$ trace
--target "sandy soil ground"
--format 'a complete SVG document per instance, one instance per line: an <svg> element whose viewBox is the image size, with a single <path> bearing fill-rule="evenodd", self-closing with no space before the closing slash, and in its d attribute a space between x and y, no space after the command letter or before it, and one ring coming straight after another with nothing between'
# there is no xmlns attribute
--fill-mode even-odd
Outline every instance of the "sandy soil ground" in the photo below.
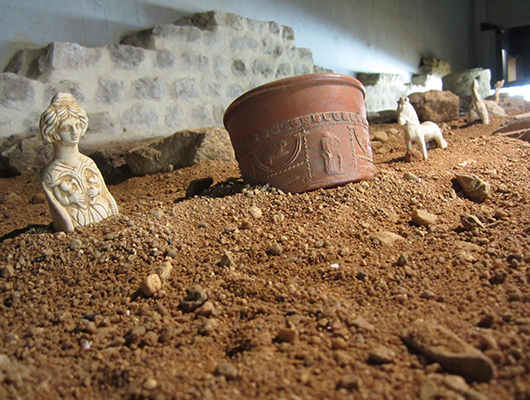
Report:
<svg viewBox="0 0 530 400"><path fill-rule="evenodd" d="M371 126L371 131L391 132L386 142L373 142L377 174L373 180L293 196L267 187L248 187L241 181L237 164L211 162L165 174L130 178L108 187L118 202L121 214L68 234L50 232L51 217L35 176L0 179L0 398L23 399L530 399L530 143L490 135L503 120L497 119L490 125L456 123L446 126L447 150L430 149L428 160L406 160L402 128L395 124ZM472 201L455 181L456 174L474 174L491 184L491 193L483 203ZM211 176L215 184L201 196L184 198L190 181ZM149 297L140 289L145 278L156 273L162 277L162 288Z"/></svg>

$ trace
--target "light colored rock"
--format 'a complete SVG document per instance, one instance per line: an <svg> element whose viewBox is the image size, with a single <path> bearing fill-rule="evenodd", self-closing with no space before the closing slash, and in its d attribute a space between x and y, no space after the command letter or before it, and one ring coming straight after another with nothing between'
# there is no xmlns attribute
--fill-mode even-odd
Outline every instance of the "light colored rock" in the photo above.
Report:
<svg viewBox="0 0 530 400"><path fill-rule="evenodd" d="M466 213L462 213L460 216L463 228L466 230L472 230L476 228L485 228L484 224L481 222L479 218L474 215Z"/></svg>
<svg viewBox="0 0 530 400"><path fill-rule="evenodd" d="M490 116L497 117L505 117L508 115L506 111L498 104L491 100L484 100L484 103L486 107L487 111Z"/></svg>
<svg viewBox="0 0 530 400"><path fill-rule="evenodd" d="M470 88L474 80L477 79L479 83L478 92L483 99L489 95L490 89L491 71L488 69L477 68L449 74L443 77L443 90L447 90L450 91L459 97L460 101L460 106L467 110L471 102L471 93Z"/></svg>
<svg viewBox="0 0 530 400"><path fill-rule="evenodd" d="M391 349L387 347L382 345L378 345L369 350L368 355L368 363L373 364L379 365L381 364L392 363L396 357L396 353Z"/></svg>
<svg viewBox="0 0 530 400"><path fill-rule="evenodd" d="M222 128L205 128L203 129L181 131L165 138L155 139L138 145L126 153L124 158L132 173L139 176L171 171L175 169L191 166L201 161L210 160L230 161L235 159L233 151L227 131Z"/></svg>
<svg viewBox="0 0 530 400"><path fill-rule="evenodd" d="M144 295L149 297L152 296L159 291L162 287L162 282L159 275L155 273L156 274L151 274L149 275L142 281L140 285L140 289Z"/></svg>
<svg viewBox="0 0 530 400"><path fill-rule="evenodd" d="M117 204L107 188L101 173L92 159L80 153L78 147L80 138L87 132L88 118L85 111L75 100L71 94L60 93L53 98L49 107L42 113L40 123L41 135L44 141L53 145L54 155L50 164L43 169L39 178L45 193L52 216L55 229L59 231L71 232L76 227L98 222L112 215L118 215Z"/></svg>
<svg viewBox="0 0 530 400"><path fill-rule="evenodd" d="M420 66L419 71L422 74L427 74L436 76L443 77L451 73L451 69L450 64L446 61L432 57L427 57L422 60L422 65Z"/></svg>
<svg viewBox="0 0 530 400"><path fill-rule="evenodd" d="M386 132L382 131L378 131L373 134L373 140L383 142L383 143L387 141L388 141L388 135Z"/></svg>
<svg viewBox="0 0 530 400"><path fill-rule="evenodd" d="M405 239L401 236L392 232L382 231L383 232L378 232L373 234L372 237L377 240L383 244L388 246L392 246L398 241L404 241Z"/></svg>
<svg viewBox="0 0 530 400"><path fill-rule="evenodd" d="M416 224L416 225L428 227L433 225L435 224L437 220L437 216L424 210L418 209L414 209L411 215L411 218L412 222Z"/></svg>
<svg viewBox="0 0 530 400"><path fill-rule="evenodd" d="M223 376L228 380L232 380L237 378L239 374L239 372L237 368L234 364L230 363L222 363L218 364L215 370L214 374L219 376Z"/></svg>
<svg viewBox="0 0 530 400"><path fill-rule="evenodd" d="M413 93L408 96L410 102L416 111L420 122L426 121L439 122L449 122L459 118L459 97L449 91L431 90L430 91Z"/></svg>
<svg viewBox="0 0 530 400"><path fill-rule="evenodd" d="M208 297L205 290L199 285L193 285L186 289L186 296L181 302L181 306L186 312L190 312L201 306L201 305L205 303Z"/></svg>
<svg viewBox="0 0 530 400"><path fill-rule="evenodd" d="M159 276L161 281L163 282L167 280L171 275L171 273L173 269L173 265L170 261L166 261L162 263L157 267L156 272Z"/></svg>
<svg viewBox="0 0 530 400"><path fill-rule="evenodd" d="M405 343L441 365L446 371L455 373L477 381L488 381L496 376L496 368L492 360L483 353L461 339L451 331L433 321L420 319L417 319L405 329L401 337Z"/></svg>
<svg viewBox="0 0 530 400"><path fill-rule="evenodd" d="M398 117L398 124L405 126L405 140L407 151L412 150L413 143L417 143L419 146L425 161L428 157L426 144L430 141L435 141L438 147L444 149L447 147L447 143L443 138L440 128L433 122L427 121L420 124L418 117L414 108L410 103L408 97L403 97L399 100L397 109Z"/></svg>
<svg viewBox="0 0 530 400"><path fill-rule="evenodd" d="M279 341L292 343L293 342L297 340L298 334L297 330L292 328L281 328L277 334L277 338Z"/></svg>
<svg viewBox="0 0 530 400"><path fill-rule="evenodd" d="M491 188L490 184L477 176L472 174L456 174L455 177L459 185L464 191L467 196L471 199L478 202L483 202L488 198L490 194Z"/></svg>
<svg viewBox="0 0 530 400"><path fill-rule="evenodd" d="M258 207L254 205L252 205L249 209L249 213L253 218L257 219L261 218L263 214L261 209Z"/></svg>

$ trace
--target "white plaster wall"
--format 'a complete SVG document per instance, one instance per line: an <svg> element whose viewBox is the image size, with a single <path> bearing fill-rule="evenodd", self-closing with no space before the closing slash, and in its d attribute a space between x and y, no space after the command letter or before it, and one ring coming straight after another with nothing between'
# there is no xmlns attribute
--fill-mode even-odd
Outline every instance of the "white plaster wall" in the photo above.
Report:
<svg viewBox="0 0 530 400"><path fill-rule="evenodd" d="M242 16L260 20L271 20L294 28L297 47L310 47L316 64L340 73L352 75L356 72L386 72L403 74L407 80L417 69L422 57L431 56L444 59L450 63L454 71L470 68L472 60L471 0L228 0L0 0L0 65L4 68L16 51L25 48L40 48L54 41L75 42L85 46L102 46L109 43L116 43L126 34L161 23L170 23L179 18L203 11L216 10L235 13Z"/></svg>

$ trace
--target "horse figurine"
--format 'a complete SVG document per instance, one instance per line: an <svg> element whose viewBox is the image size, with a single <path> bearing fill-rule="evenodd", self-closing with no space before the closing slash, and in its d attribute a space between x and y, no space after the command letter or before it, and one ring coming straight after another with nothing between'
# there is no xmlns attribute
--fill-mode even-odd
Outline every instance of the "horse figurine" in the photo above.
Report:
<svg viewBox="0 0 530 400"><path fill-rule="evenodd" d="M420 124L420 121L414 108L407 97L401 97L398 103L397 113L398 117L398 123L405 127L405 140L407 151L412 150L413 143L418 143L424 159L428 159L426 143L432 140L436 142L437 146L443 149L447 148L447 143L443 138L442 131L434 122L426 121Z"/></svg>

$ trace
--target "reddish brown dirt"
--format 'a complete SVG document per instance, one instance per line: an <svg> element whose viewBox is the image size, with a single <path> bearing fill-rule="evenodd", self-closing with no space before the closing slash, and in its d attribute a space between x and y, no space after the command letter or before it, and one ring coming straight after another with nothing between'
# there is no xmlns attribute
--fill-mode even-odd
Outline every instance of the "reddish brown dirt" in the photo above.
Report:
<svg viewBox="0 0 530 400"><path fill-rule="evenodd" d="M397 125L372 125L371 131L398 129L385 144L374 144L377 175L370 181L310 193L293 195L241 184L237 164L212 162L166 174L133 178L109 187L120 207L121 215L67 234L49 232L50 215L35 177L1 178L0 275L0 398L13 399L421 399L530 399L530 190L529 186L530 144L521 141L490 136L501 120L489 126L455 124L445 135L450 147L430 150L428 160L405 161L402 129ZM432 319L481 351L496 364L497 376L487 382L459 381L441 366L407 347L401 339L404 329L417 318ZM491 184L491 197L481 204L468 199L453 181L456 173L474 173ZM150 298L139 292L140 282L167 259L174 268L160 291ZM210 303L189 313L180 306L188 287L197 284L204 288ZM183 199L190 180L211 176L216 184L205 196ZM421 208L438 217L428 228L411 223L411 213ZM486 228L464 231L459 215L463 213L476 215ZM392 232L405 238L388 245L374 238L377 232ZM373 354L382 345L386 358L382 364ZM258 219L249 213L254 205L264 214ZM444 376L455 385L442 388ZM228 251L232 262L222 256Z"/></svg>

